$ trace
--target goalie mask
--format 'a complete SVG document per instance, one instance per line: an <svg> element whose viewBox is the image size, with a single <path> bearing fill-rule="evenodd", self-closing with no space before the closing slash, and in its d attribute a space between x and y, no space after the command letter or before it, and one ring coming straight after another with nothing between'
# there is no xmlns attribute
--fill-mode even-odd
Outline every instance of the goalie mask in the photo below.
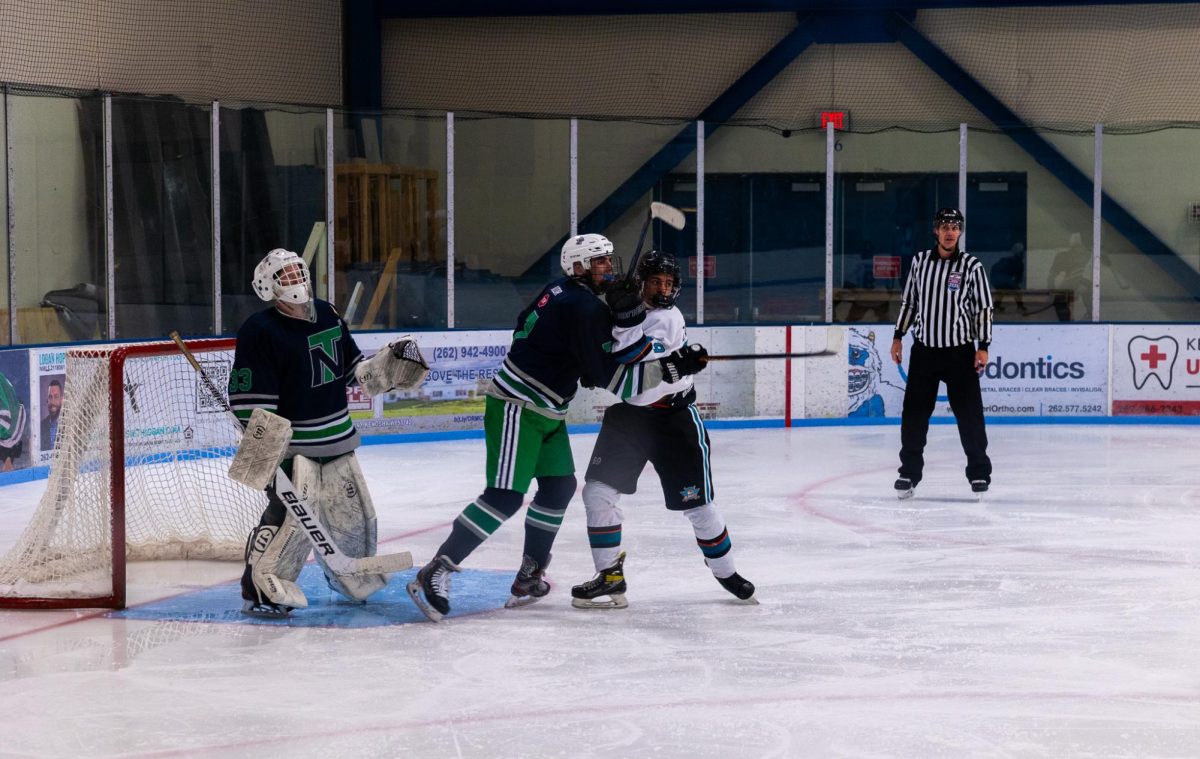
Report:
<svg viewBox="0 0 1200 759"><path fill-rule="evenodd" d="M601 291L608 285L616 281L621 275L620 259L613 255L614 247L611 241L599 234L585 234L569 238L561 249L560 259L561 267L566 275L584 280L596 291ZM580 264L584 274L576 274L575 263ZM606 259L602 269L597 259ZM593 271L593 262L597 262L597 267Z"/></svg>
<svg viewBox="0 0 1200 759"><path fill-rule="evenodd" d="M303 259L295 253L281 248L277 248L269 252L255 268L252 285L259 298L267 302L277 302L295 305L309 305L308 312L313 313L311 279L308 268Z"/></svg>
<svg viewBox="0 0 1200 759"><path fill-rule="evenodd" d="M680 269L676 260L672 255L658 251L650 251L644 255L638 264L637 269L638 278L643 282L643 292L646 292L648 278L653 275L668 275L671 279L671 288L666 291L658 291L647 298L648 303L656 308L669 308L674 306L679 294L681 285Z"/></svg>

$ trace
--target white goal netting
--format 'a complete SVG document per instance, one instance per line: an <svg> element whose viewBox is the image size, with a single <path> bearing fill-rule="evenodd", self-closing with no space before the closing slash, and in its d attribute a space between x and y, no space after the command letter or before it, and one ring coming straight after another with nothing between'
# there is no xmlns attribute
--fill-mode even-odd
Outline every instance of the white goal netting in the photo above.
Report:
<svg viewBox="0 0 1200 759"><path fill-rule="evenodd" d="M225 474L240 437L240 427L172 343L68 350L63 406L46 490L26 529L0 562L0 607L12 598L72 599L123 595L122 544L124 561L163 559L241 560L245 539L266 504L266 496L230 480ZM192 348L214 387L224 393L232 363L232 341L197 341ZM118 546L118 560L114 566L114 546Z"/></svg>

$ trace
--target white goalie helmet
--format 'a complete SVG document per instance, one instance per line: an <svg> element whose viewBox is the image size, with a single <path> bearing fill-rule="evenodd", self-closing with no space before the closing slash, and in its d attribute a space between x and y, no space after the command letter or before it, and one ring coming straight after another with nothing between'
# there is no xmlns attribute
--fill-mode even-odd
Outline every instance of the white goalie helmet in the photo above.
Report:
<svg viewBox="0 0 1200 759"><path fill-rule="evenodd" d="M596 234L585 234L575 236L568 239L561 249L561 266L565 274L569 276L575 276L574 263L579 262L585 271L589 271L591 267L590 260L599 257L612 257L614 250L612 242L602 235Z"/></svg>
<svg viewBox="0 0 1200 759"><path fill-rule="evenodd" d="M299 305L310 303L312 299L311 279L308 268L303 259L294 252L278 248L270 251L255 268L252 285L256 294L264 301L271 302L276 300Z"/></svg>

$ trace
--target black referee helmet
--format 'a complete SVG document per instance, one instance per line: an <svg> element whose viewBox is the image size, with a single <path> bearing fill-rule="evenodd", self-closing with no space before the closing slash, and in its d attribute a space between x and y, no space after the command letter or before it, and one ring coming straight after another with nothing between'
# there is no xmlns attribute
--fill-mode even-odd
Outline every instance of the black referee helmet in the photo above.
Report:
<svg viewBox="0 0 1200 759"><path fill-rule="evenodd" d="M956 223L961 230L964 225L964 217L961 211L955 208L946 207L938 210L935 215L933 222L934 229L936 229L941 225L947 223Z"/></svg>

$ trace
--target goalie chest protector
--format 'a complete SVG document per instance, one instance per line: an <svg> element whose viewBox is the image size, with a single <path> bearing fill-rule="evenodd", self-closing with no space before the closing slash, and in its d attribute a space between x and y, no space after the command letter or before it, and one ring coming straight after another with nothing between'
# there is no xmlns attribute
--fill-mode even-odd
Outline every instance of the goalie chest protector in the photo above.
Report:
<svg viewBox="0 0 1200 759"><path fill-rule="evenodd" d="M240 420L247 421L254 408L260 407L285 417L292 423L293 436L288 455L301 454L312 458L341 455L355 449L361 442L347 410L346 386L354 381L354 368L363 357L343 320L328 302L317 299L315 303L316 322L285 316L272 306L249 317L238 331L234 363L229 382L230 405Z"/></svg>

